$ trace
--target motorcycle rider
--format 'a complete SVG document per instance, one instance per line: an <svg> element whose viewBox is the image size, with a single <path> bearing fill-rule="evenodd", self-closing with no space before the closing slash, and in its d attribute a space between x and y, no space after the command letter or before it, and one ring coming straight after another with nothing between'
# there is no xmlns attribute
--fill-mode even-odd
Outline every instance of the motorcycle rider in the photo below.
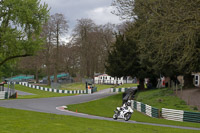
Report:
<svg viewBox="0 0 200 133"><path fill-rule="evenodd" d="M118 113L121 113L119 112L125 110L123 109L128 109L128 106L131 106L131 101L129 100L123 104L120 108L120 110L118 110Z"/></svg>
<svg viewBox="0 0 200 133"><path fill-rule="evenodd" d="M126 121L127 121L131 118L131 114L134 112L131 108L130 105L131 107L131 102L129 99L128 101L124 103L121 107L117 107L117 108L114 112L116 113L113 115L113 119L116 120L119 118L121 118L125 120Z"/></svg>

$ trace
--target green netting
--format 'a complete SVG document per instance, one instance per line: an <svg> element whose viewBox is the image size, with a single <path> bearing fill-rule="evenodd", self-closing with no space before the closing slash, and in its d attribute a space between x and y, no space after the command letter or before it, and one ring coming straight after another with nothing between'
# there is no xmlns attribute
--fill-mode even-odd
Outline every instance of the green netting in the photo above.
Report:
<svg viewBox="0 0 200 133"><path fill-rule="evenodd" d="M58 78L64 77L68 77L69 75L70 74L63 73L62 74L58 74L57 77ZM54 76L49 77L52 79L54 79Z"/></svg>

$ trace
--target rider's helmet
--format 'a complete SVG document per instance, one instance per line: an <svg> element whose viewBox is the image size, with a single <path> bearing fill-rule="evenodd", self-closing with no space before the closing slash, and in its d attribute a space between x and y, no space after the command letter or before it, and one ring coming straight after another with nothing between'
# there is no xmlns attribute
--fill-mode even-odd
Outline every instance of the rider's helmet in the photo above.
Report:
<svg viewBox="0 0 200 133"><path fill-rule="evenodd" d="M129 99L127 102L127 106L131 106L131 101Z"/></svg>

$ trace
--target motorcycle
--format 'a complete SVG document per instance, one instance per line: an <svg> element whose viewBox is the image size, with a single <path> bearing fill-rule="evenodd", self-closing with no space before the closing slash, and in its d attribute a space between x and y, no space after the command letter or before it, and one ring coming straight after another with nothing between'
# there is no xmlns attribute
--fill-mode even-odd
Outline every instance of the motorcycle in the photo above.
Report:
<svg viewBox="0 0 200 133"><path fill-rule="evenodd" d="M130 103L126 102L128 103L126 103L121 107L117 107L115 111L114 112L113 119L116 120L119 118L120 119L125 119L123 120L128 121L131 117L132 113L134 112L130 105Z"/></svg>

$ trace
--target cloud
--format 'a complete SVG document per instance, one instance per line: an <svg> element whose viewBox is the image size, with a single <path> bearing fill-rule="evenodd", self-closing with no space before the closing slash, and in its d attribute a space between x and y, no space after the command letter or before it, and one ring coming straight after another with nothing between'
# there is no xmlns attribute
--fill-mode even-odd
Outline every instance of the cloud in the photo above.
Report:
<svg viewBox="0 0 200 133"><path fill-rule="evenodd" d="M111 13L114 9L113 7L109 6L105 6L103 7L99 7L92 10L87 11L87 15L89 19L90 18L96 22L97 24L101 24L112 23L117 24L122 22L119 18L119 17Z"/></svg>
<svg viewBox="0 0 200 133"><path fill-rule="evenodd" d="M77 23L77 20L80 19L84 18L88 18L92 19L95 23L100 25L101 24L111 23L115 24L120 23L119 17L118 17L113 14L111 14L111 12L113 9L114 8L110 6L113 0L41 0L42 5L44 2L48 4L51 9L50 12L51 15L56 13L60 13L64 14L65 17L68 22L69 26L69 33L68 31L69 35Z"/></svg>

